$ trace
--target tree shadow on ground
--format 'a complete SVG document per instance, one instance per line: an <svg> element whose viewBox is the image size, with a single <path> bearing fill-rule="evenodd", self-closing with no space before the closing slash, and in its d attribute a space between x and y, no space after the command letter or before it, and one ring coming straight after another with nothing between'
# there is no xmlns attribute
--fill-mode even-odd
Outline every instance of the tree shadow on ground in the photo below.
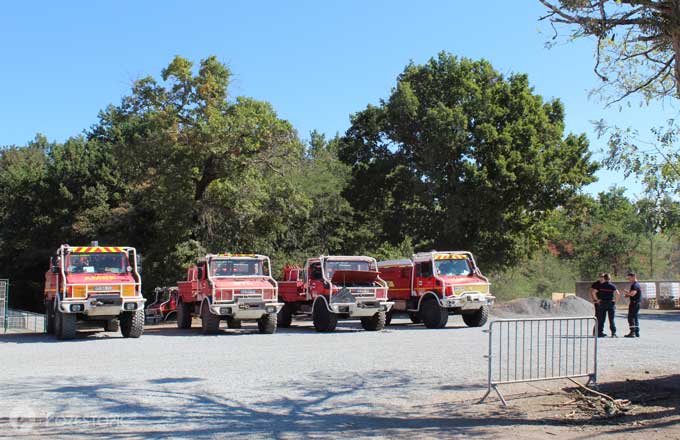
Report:
<svg viewBox="0 0 680 440"><path fill-rule="evenodd" d="M401 396L400 387L412 385L412 378L398 371L377 370L367 374L319 374L286 384L287 393L268 393L266 385L252 390L252 397L245 400L212 391L205 387L216 378L182 377L165 377L146 381L112 382L83 378L75 380L63 376L50 380L35 381L29 379L2 384L4 405L0 410L0 424L12 424L10 408L28 402L38 410L26 437L45 436L51 438L192 438L353 438L442 438L486 436L506 427L528 426L543 427L571 425L559 416L529 420L521 409L521 396L507 396L511 406L505 409L494 402L488 405L476 405L471 401L453 401L449 403L399 400ZM620 382L602 385L600 390L620 398L631 398L635 403L635 393L644 388L678 395L678 375L636 383ZM83 413L118 420L112 425L56 423L54 417L59 414L71 417ZM656 419L660 428L666 422L659 420L678 411L677 400L672 405L656 400L664 408L643 416L648 429ZM0 431L0 438L18 438L17 432L7 429ZM39 411L42 402L49 402L51 408L47 416ZM619 432L635 431L626 425ZM597 419L582 424L602 424Z"/></svg>

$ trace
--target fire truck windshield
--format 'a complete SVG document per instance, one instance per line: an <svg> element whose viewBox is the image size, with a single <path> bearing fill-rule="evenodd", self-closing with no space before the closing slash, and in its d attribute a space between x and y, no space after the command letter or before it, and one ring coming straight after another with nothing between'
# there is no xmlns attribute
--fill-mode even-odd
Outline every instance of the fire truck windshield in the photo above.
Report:
<svg viewBox="0 0 680 440"><path fill-rule="evenodd" d="M212 277L227 277L250 276L264 275L263 260L220 259L212 259L210 267L210 272Z"/></svg>
<svg viewBox="0 0 680 440"><path fill-rule="evenodd" d="M371 263L368 261L329 261L327 260L325 264L325 271L328 278L330 279L333 277L333 273L338 270L351 271L367 271L371 270Z"/></svg>
<svg viewBox="0 0 680 440"><path fill-rule="evenodd" d="M471 274L471 268L468 259L447 259L445 260L436 260L435 262L437 274L441 276L466 276Z"/></svg>
<svg viewBox="0 0 680 440"><path fill-rule="evenodd" d="M83 273L105 273L122 274L127 272L128 260L126 253L73 253L68 255L66 269L68 273L76 274Z"/></svg>

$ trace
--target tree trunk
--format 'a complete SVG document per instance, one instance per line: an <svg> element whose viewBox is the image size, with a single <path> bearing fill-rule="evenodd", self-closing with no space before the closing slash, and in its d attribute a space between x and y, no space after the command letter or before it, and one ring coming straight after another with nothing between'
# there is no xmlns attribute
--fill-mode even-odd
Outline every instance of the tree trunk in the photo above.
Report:
<svg viewBox="0 0 680 440"><path fill-rule="evenodd" d="M210 183L216 179L217 175L215 169L216 161L214 156L210 155L205 161L201 178L196 184L194 201L201 201Z"/></svg>
<svg viewBox="0 0 680 440"><path fill-rule="evenodd" d="M650 239L650 279L654 279L654 243L653 245L654 236L651 236Z"/></svg>

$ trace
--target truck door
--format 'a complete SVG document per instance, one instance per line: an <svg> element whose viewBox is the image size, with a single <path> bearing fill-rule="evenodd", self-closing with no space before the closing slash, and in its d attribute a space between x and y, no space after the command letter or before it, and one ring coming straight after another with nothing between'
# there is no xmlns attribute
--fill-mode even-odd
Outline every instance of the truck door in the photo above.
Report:
<svg viewBox="0 0 680 440"><path fill-rule="evenodd" d="M414 287L418 294L421 295L428 291L433 291L435 286L435 281L433 273L433 266L432 261L425 261L416 263L415 268L416 271L414 281Z"/></svg>
<svg viewBox="0 0 680 440"><path fill-rule="evenodd" d="M319 295L324 294L324 284L322 275L321 262L316 262L309 265L309 273L308 277L309 281L309 290L313 298Z"/></svg>

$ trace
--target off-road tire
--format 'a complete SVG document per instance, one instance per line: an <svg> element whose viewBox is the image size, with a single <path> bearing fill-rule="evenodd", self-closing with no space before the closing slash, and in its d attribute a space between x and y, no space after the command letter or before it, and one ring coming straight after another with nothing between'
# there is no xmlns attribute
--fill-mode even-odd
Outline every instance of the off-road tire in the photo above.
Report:
<svg viewBox="0 0 680 440"><path fill-rule="evenodd" d="M438 302L435 298L430 296L430 297L424 299L421 305L419 315L426 327L432 329L437 329L445 327L448 321L448 311L440 306Z"/></svg>
<svg viewBox="0 0 680 440"><path fill-rule="evenodd" d="M55 319L54 302L50 300L45 302L46 314L46 332L49 334L55 334Z"/></svg>
<svg viewBox="0 0 680 440"><path fill-rule="evenodd" d="M202 322L201 330L202 334L215 334L219 332L220 316L210 312L208 303L204 303L202 308L201 315L201 324Z"/></svg>
<svg viewBox="0 0 680 440"><path fill-rule="evenodd" d="M385 326L389 326L391 323L393 316L393 311L391 310L387 312L386 311L386 315Z"/></svg>
<svg viewBox="0 0 680 440"><path fill-rule="evenodd" d="M65 340L74 339L76 335L76 329L77 315L68 313L63 313L58 310L55 317L55 333L58 339Z"/></svg>
<svg viewBox="0 0 680 440"><path fill-rule="evenodd" d="M259 333L264 334L272 334L276 332L277 326L277 314L266 314L257 320L257 324Z"/></svg>
<svg viewBox="0 0 680 440"><path fill-rule="evenodd" d="M119 324L121 333L124 338L139 338L143 334L144 328L145 315L143 309L139 309L133 312L123 312L119 318Z"/></svg>
<svg viewBox="0 0 680 440"><path fill-rule="evenodd" d="M330 332L334 331L337 325L337 314L330 312L327 308L326 303L322 299L318 299L314 304L313 313L313 320L314 326L317 332Z"/></svg>
<svg viewBox="0 0 680 440"><path fill-rule="evenodd" d="M277 326L283 328L289 328L292 323L293 309L293 305L289 303L285 303L277 315Z"/></svg>
<svg viewBox="0 0 680 440"><path fill-rule="evenodd" d="M186 329L191 327L192 321L192 313L193 303L185 303L184 301L180 301L178 305L176 310L177 314L177 327L181 329Z"/></svg>
<svg viewBox="0 0 680 440"><path fill-rule="evenodd" d="M386 322L386 312L380 311L370 317L362 317L361 322L363 329L369 331L379 331L385 328Z"/></svg>
<svg viewBox="0 0 680 440"><path fill-rule="evenodd" d="M241 329L242 327L242 321L238 319L234 319L233 317L227 317L227 327L230 329Z"/></svg>
<svg viewBox="0 0 680 440"><path fill-rule="evenodd" d="M463 320L468 327L480 327L486 324L487 320L488 320L489 310L488 306L484 306L473 313L465 314L462 315Z"/></svg>
<svg viewBox="0 0 680 440"><path fill-rule="evenodd" d="M422 323L422 319L420 317L418 313L409 313L409 317L412 323L415 324L420 324Z"/></svg>
<svg viewBox="0 0 680 440"><path fill-rule="evenodd" d="M105 321L103 327L105 332L116 332L120 330L120 324L119 320L115 319L111 319L113 320L109 320Z"/></svg>

